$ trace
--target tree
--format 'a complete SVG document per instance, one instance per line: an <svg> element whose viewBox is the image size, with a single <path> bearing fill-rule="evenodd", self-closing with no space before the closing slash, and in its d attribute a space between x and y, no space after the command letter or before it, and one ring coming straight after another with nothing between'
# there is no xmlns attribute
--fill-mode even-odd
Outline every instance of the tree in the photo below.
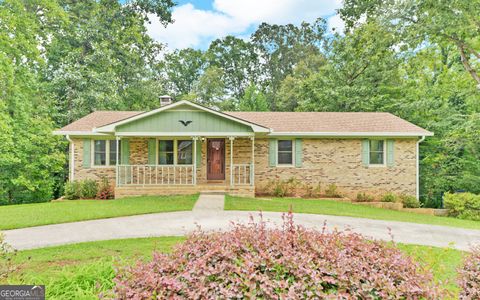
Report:
<svg viewBox="0 0 480 300"><path fill-rule="evenodd" d="M54 2L46 1L33 1L27 2L8 0L0 3L0 45L3 45L0 52L0 84L2 88L0 95L0 136L2 143L0 147L0 204L46 201L52 198L56 182L55 174L62 172L64 158L58 138L52 135L53 126L49 116L50 106L43 92L43 85L40 81L40 70L45 64L40 51L49 32L44 28L54 28L62 21L62 15Z"/></svg>
<svg viewBox="0 0 480 300"><path fill-rule="evenodd" d="M296 111L300 102L305 100L301 98L302 93L303 83L310 77L320 72L327 62L323 54L313 54L300 61L294 68L292 74L288 75L282 82L277 97L277 109L283 111Z"/></svg>
<svg viewBox="0 0 480 300"><path fill-rule="evenodd" d="M196 84L194 89L197 96L196 101L204 105L209 106L218 106L222 100L225 96L225 91L226 87L222 79L223 75L223 71L217 67L212 66L207 68L201 76Z"/></svg>
<svg viewBox="0 0 480 300"><path fill-rule="evenodd" d="M63 125L98 109L146 109L158 106L158 94L165 89L160 72L159 61L161 46L147 35L145 25L145 14L167 6L165 13L160 13L160 17L169 15L169 0L153 1L133 1L128 5L123 5L115 0L96 1L92 0L83 1L63 0L60 5L67 14L66 24L62 30L52 33L51 41L46 47L46 54L49 64L44 73L44 79L48 84L48 89L55 102L57 112L54 116L58 125Z"/></svg>
<svg viewBox="0 0 480 300"><path fill-rule="evenodd" d="M176 50L172 53L166 54L164 60L166 78L169 84L173 85L171 89L173 93L177 98L181 98L182 96L193 92L194 86L204 69L205 65L205 60L203 52L200 50L196 50L189 48L186 49Z"/></svg>
<svg viewBox="0 0 480 300"><path fill-rule="evenodd" d="M478 35L480 28L480 0L395 0L391 1L373 0L346 0L340 13L349 28L353 28L364 20L377 20L385 27L395 32L401 42L405 43L414 49L418 47L423 47L426 43L449 44L455 46L464 68L475 81L478 89L480 89L480 75L477 62L480 58L480 46Z"/></svg>
<svg viewBox="0 0 480 300"><path fill-rule="evenodd" d="M262 70L261 75L263 79L262 85L264 90L268 92L271 109L275 110L277 106L276 102L277 98L277 93L283 80L292 73L294 68L300 61L304 60L310 55L320 53L320 48L326 28L326 24L324 20L319 18L312 24L304 22L298 27L292 24L282 25L271 25L263 22L253 34L251 38L256 50L260 53L259 65Z"/></svg>
<svg viewBox="0 0 480 300"><path fill-rule="evenodd" d="M252 44L241 39L231 36L226 36L225 38L216 40L211 43L206 54L209 66L220 68L223 74L222 78L230 95L238 99L242 97L246 88L250 82L256 82L258 75L258 57Z"/></svg>
<svg viewBox="0 0 480 300"><path fill-rule="evenodd" d="M299 99L299 110L312 111L387 111L400 96L399 77L398 66L400 62L392 48L392 39L389 33L384 31L376 23L367 23L358 27L352 32L343 37L337 35L326 49L327 63L320 67L318 73L313 73L305 80L295 86L293 90Z"/></svg>
<svg viewBox="0 0 480 300"><path fill-rule="evenodd" d="M240 100L238 106L238 110L243 111L268 111L268 104L265 95L259 90L257 88L253 83L246 90L244 96Z"/></svg>

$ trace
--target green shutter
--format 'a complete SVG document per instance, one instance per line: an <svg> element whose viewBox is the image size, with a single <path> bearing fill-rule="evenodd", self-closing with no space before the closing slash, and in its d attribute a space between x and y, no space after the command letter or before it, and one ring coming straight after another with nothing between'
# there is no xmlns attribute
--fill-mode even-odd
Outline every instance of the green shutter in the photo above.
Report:
<svg viewBox="0 0 480 300"><path fill-rule="evenodd" d="M202 144L200 140L197 140L196 145L196 163L198 169L201 165L202 159Z"/></svg>
<svg viewBox="0 0 480 300"><path fill-rule="evenodd" d="M156 139L148 139L148 164L151 165L155 165L156 163Z"/></svg>
<svg viewBox="0 0 480 300"><path fill-rule="evenodd" d="M269 166L271 167L275 167L277 162L277 140L275 139L270 139L269 142Z"/></svg>
<svg viewBox="0 0 480 300"><path fill-rule="evenodd" d="M387 151L386 155L387 159L387 166L392 167L390 166L394 166L394 140L387 140L387 148L386 146Z"/></svg>
<svg viewBox="0 0 480 300"><path fill-rule="evenodd" d="M296 139L295 142L295 167L302 167L303 155L302 143L302 139Z"/></svg>
<svg viewBox="0 0 480 300"><path fill-rule="evenodd" d="M369 151L370 153L369 146L369 141L368 139L364 139L363 141L362 139L362 163L364 166L368 166L369 164Z"/></svg>
<svg viewBox="0 0 480 300"><path fill-rule="evenodd" d="M86 168L90 168L91 166L91 140L89 139L84 139L83 142L83 167Z"/></svg>
<svg viewBox="0 0 480 300"><path fill-rule="evenodd" d="M130 151L129 140L127 139L122 139L121 142L121 164L128 165L129 163Z"/></svg>

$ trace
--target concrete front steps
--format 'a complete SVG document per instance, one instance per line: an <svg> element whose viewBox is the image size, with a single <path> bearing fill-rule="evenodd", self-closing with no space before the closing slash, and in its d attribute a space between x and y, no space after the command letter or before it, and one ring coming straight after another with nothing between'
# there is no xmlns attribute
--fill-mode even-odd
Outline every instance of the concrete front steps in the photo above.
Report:
<svg viewBox="0 0 480 300"><path fill-rule="evenodd" d="M159 185L149 186L147 185L143 186L139 185L121 186L115 188L115 198L117 199L127 197L150 195L182 195L199 193L212 194L226 194L249 197L254 197L255 193L255 187L248 185L231 186L222 184L199 184L197 185Z"/></svg>

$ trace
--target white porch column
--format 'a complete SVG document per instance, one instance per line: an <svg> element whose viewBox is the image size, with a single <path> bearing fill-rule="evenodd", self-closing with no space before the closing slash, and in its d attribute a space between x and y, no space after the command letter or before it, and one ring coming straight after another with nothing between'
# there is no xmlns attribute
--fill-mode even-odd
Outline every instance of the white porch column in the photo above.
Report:
<svg viewBox="0 0 480 300"><path fill-rule="evenodd" d="M235 138L233 137L229 137L230 143L230 186L232 186L234 185L233 172L233 142Z"/></svg>
<svg viewBox="0 0 480 300"><path fill-rule="evenodd" d="M255 170L255 161L254 150L255 136L251 137L251 163L250 172L251 170L250 183L253 187L254 186Z"/></svg>
<svg viewBox="0 0 480 300"><path fill-rule="evenodd" d="M119 186L120 181L119 174L119 150L120 152L119 143L120 137L117 136L116 139L116 186Z"/></svg>
<svg viewBox="0 0 480 300"><path fill-rule="evenodd" d="M193 177L192 179L193 185L196 185L197 169L197 143L198 137L193 137L193 159Z"/></svg>

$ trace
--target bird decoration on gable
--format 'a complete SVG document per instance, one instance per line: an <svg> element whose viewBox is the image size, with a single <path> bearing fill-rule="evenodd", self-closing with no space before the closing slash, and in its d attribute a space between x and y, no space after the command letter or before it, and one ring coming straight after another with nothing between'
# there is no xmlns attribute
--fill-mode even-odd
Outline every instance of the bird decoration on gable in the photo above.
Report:
<svg viewBox="0 0 480 300"><path fill-rule="evenodd" d="M187 121L181 120L178 121L185 126L187 126L191 123L193 122L190 120Z"/></svg>

